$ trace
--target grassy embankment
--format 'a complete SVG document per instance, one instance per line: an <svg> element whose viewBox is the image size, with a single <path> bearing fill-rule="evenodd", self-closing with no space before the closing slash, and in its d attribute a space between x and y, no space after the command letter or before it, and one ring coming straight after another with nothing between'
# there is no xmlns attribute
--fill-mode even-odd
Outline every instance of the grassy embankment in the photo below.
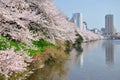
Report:
<svg viewBox="0 0 120 80"><path fill-rule="evenodd" d="M37 53L41 53L45 51L45 48L46 46L55 47L54 45L48 42L43 40L44 39L41 39L37 41L32 41L32 45L36 47L36 49L33 49L30 47L25 43L16 41L11 41L13 40L6 38L8 37L0 36L0 50L6 50L7 49L14 48L15 53L17 51L18 51L22 50L28 52L29 55L32 56L33 56Z"/></svg>
<svg viewBox="0 0 120 80"><path fill-rule="evenodd" d="M43 40L44 39L41 39L37 41L32 41L32 44L35 48L36 46L36 49L32 48L25 43L16 41L14 41L4 36L0 36L0 50L5 50L7 49L14 48L15 51L19 51L22 50L27 52L30 56L34 56L36 57L35 55L43 53L50 55L52 55L52 57L55 56L57 57L58 54L58 58L61 54L62 56L62 53L65 53L65 51L69 52L72 46L72 43L69 41L61 42L63 41L56 40L56 46L48 42ZM83 38L76 32L76 36L77 36L76 40L73 46L78 49L81 47L81 43L83 42Z"/></svg>
<svg viewBox="0 0 120 80"><path fill-rule="evenodd" d="M61 42L63 41L56 40L56 46L48 42L43 40L44 39L41 39L37 41L32 41L32 44L35 48L36 46L36 49L32 48L25 43L16 41L14 41L4 36L0 36L0 50L5 50L7 49L14 48L15 51L21 51L19 50L25 51L31 56L35 56L34 58L36 58L36 56L34 55L38 55L37 56L42 53L46 53L45 54L50 56L48 57L55 57L55 58L64 55L62 54L66 52L65 51L69 52L71 47L72 47L72 43L69 41ZM76 36L77 36L76 40L73 46L78 49L80 49L81 45L82 41L83 43L83 39L76 31Z"/></svg>
<svg viewBox="0 0 120 80"><path fill-rule="evenodd" d="M66 48L65 43L60 41L56 40L56 46L48 42L43 40L44 39L41 39L37 41L32 41L32 45L37 48L35 49L34 49L30 47L25 43L11 40L12 39L8 39L8 38L4 36L0 36L0 50L5 50L7 49L14 48L15 53L17 51L23 50L21 51L25 51L30 55L28 56L33 56L34 60L35 59L34 63L35 61L39 63L39 62L42 63L40 62L44 63L43 62L50 59L51 61L53 58L56 59L61 57L65 57L66 53L65 55L65 50Z"/></svg>

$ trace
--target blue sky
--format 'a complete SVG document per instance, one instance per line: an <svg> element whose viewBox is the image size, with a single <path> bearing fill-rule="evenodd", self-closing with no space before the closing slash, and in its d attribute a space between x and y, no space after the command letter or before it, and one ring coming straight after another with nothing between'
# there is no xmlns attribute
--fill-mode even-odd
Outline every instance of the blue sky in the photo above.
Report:
<svg viewBox="0 0 120 80"><path fill-rule="evenodd" d="M84 21L86 21L88 25L88 28L96 28L101 29L99 28L104 27L105 23L105 15L108 14L113 14L114 16L114 23L116 30L120 32L120 0L53 0L59 10L60 10L66 15L71 18L72 17L72 13L74 13L78 12L83 13Z"/></svg>

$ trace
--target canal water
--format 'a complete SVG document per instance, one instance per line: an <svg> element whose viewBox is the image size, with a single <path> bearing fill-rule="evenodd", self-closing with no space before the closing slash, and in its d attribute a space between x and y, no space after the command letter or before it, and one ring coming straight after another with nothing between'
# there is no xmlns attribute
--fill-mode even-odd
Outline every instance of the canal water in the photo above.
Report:
<svg viewBox="0 0 120 80"><path fill-rule="evenodd" d="M31 74L30 78L29 76L27 80L120 80L120 41L118 40L100 40L102 41L97 41L93 42L85 43L82 44L83 52L76 51L75 49L72 50L70 54L69 58L68 58L63 61L57 62L56 64L52 65L46 66L42 69L35 70L33 74Z"/></svg>

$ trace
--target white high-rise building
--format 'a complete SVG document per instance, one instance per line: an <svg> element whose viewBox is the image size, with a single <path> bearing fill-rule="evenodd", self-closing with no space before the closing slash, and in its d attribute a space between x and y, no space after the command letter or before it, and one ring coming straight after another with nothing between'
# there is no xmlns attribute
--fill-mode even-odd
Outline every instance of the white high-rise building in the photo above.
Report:
<svg viewBox="0 0 120 80"><path fill-rule="evenodd" d="M109 14L105 16L105 32L107 36L111 36L115 34L114 23L113 15L111 14Z"/></svg>
<svg viewBox="0 0 120 80"><path fill-rule="evenodd" d="M75 23L78 28L80 28L80 30L83 30L84 28L83 17L82 13L74 13L71 20L72 21Z"/></svg>

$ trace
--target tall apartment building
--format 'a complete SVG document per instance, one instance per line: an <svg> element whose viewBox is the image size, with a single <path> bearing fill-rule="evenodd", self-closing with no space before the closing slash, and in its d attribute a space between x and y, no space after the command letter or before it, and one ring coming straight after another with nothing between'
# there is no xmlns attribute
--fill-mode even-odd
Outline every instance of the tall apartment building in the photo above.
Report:
<svg viewBox="0 0 120 80"><path fill-rule="evenodd" d="M107 14L105 17L105 32L107 36L111 36L115 34L114 23L114 19L112 14Z"/></svg>
<svg viewBox="0 0 120 80"><path fill-rule="evenodd" d="M83 30L84 28L83 16L82 13L74 13L71 20L72 21L75 23L78 28L80 28L80 30Z"/></svg>

